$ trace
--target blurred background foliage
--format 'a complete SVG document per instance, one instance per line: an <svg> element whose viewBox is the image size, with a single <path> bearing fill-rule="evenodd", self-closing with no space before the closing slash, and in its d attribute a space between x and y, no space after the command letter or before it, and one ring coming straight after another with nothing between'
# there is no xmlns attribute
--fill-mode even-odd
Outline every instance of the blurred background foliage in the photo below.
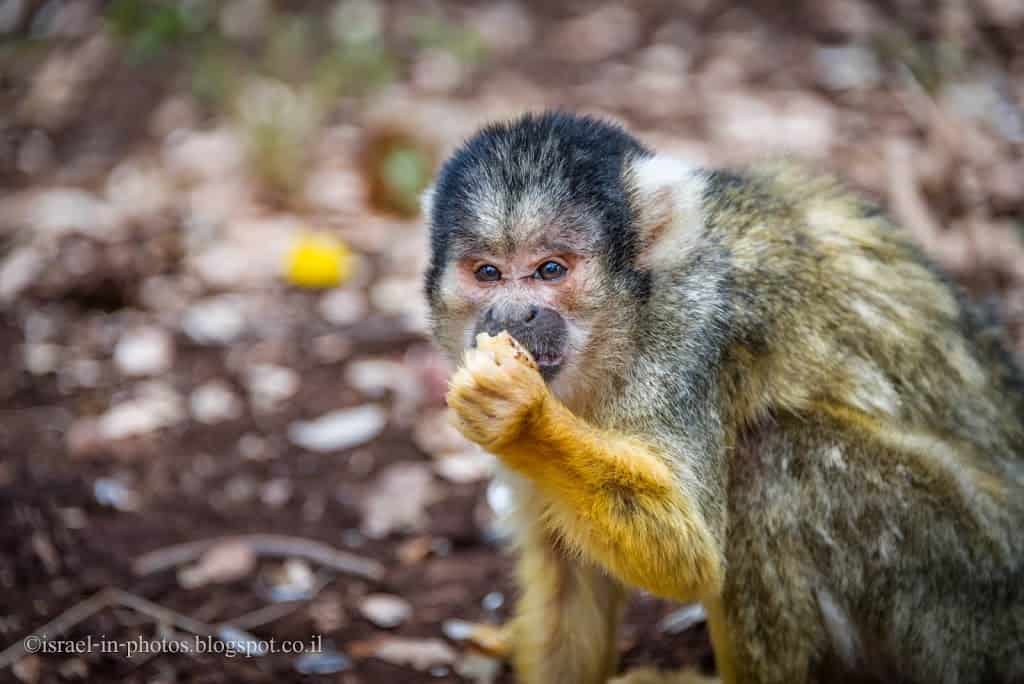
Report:
<svg viewBox="0 0 1024 684"><path fill-rule="evenodd" d="M109 28L124 42L128 59L139 64L184 57L194 95L215 112L236 119L246 139L251 165L268 189L287 201L302 184L310 148L327 115L342 101L352 102L394 82L409 66L410 57L424 50L441 51L464 63L476 66L486 58L486 48L478 35L436 14L412 14L398 34L385 36L381 8L371 0L354 0L327 9L325 17L305 12L278 11L268 0L253 0L224 7L218 20L216 4L204 2L167 3L150 0L114 0L104 11ZM414 214L431 170L427 155L393 137L380 146L373 173L379 177L375 197L401 213Z"/></svg>

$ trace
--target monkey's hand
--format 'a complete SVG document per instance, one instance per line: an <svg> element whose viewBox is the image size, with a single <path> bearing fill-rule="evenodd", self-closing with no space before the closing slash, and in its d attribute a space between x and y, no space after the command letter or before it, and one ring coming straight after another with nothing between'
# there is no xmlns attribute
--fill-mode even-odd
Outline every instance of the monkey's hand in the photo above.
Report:
<svg viewBox="0 0 1024 684"><path fill-rule="evenodd" d="M505 331L494 337L482 332L477 338L477 347L466 352L462 365L451 380L447 397L448 404L453 410L453 424L464 436L494 453L498 453L502 447L517 440L542 409L548 390L535 362L528 352Z"/></svg>
<svg viewBox="0 0 1024 684"><path fill-rule="evenodd" d="M500 458L504 464L528 478L552 500L549 523L559 537L594 560L624 582L679 601L701 600L719 593L722 579L721 552L696 504L698 491L670 470L664 453L641 437L599 429L577 416L550 393L532 358L506 332L496 337L478 336L478 347L467 352L463 365L453 377L448 395L456 427L467 437Z"/></svg>

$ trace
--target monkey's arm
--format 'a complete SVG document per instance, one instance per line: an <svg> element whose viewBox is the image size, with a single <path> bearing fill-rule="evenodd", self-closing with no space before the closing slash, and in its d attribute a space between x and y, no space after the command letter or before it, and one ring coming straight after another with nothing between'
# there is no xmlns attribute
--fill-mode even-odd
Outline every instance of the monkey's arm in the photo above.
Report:
<svg viewBox="0 0 1024 684"><path fill-rule="evenodd" d="M675 477L657 450L632 437L597 429L580 419L549 393L533 421L516 440L501 448L498 455L511 467L531 477L556 503L553 512L560 531L573 546L583 550L628 584L643 587L654 593L684 601L715 595L721 585L721 553L697 507L695 500Z"/></svg>
<svg viewBox="0 0 1024 684"><path fill-rule="evenodd" d="M504 463L533 481L550 499L549 518L555 533L576 549L601 564L621 580L663 596L686 601L717 595L722 582L722 552L698 506L695 492L671 470L659 449L633 436L598 429L577 416L550 393L536 369L521 359L509 344L490 344L482 339L482 349L471 350L453 379L448 401L454 411L456 426L467 436L501 458Z"/></svg>

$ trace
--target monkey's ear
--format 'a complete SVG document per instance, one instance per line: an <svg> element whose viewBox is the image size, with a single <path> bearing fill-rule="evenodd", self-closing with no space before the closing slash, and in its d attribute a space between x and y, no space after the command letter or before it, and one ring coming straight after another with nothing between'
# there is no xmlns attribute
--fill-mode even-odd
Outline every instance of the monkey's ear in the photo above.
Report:
<svg viewBox="0 0 1024 684"><path fill-rule="evenodd" d="M642 265L652 267L677 259L679 250L687 247L698 234L703 220L702 213L703 177L698 167L683 160L667 156L658 155L634 161L627 172L627 183L631 190L641 246L639 257Z"/></svg>
<svg viewBox="0 0 1024 684"><path fill-rule="evenodd" d="M436 186L432 185L426 188L422 193L420 199L420 204L421 214L423 218L429 220L432 211Z"/></svg>

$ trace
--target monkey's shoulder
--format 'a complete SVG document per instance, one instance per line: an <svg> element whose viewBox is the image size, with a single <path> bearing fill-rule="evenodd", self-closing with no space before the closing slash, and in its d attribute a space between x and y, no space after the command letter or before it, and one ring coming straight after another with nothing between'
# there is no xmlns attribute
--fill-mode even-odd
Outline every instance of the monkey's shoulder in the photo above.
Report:
<svg viewBox="0 0 1024 684"><path fill-rule="evenodd" d="M813 247L815 238L824 245L849 246L891 243L905 247L913 243L910 234L886 216L879 205L864 194L855 191L834 176L788 160L774 160L736 170L712 169L702 175L702 210L711 234L728 241L772 240L798 247L804 252Z"/></svg>

